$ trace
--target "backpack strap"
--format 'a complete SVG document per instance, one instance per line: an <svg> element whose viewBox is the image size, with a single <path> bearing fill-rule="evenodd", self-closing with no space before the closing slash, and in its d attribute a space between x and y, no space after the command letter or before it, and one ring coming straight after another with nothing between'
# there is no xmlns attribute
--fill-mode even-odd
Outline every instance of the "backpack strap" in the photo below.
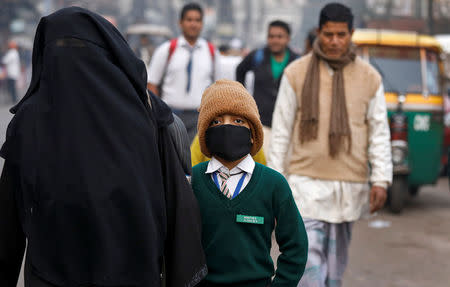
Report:
<svg viewBox="0 0 450 287"><path fill-rule="evenodd" d="M167 66L167 64L171 58L177 46L177 43L178 39L176 38L174 38L170 40L169 52L168 55L166 63Z"/></svg>
<svg viewBox="0 0 450 287"><path fill-rule="evenodd" d="M210 54L213 61L215 60L215 49L214 45L210 42L207 42Z"/></svg>
<svg viewBox="0 0 450 287"><path fill-rule="evenodd" d="M212 43L208 41L208 43L207 41L208 46L212 61L212 82L214 82L215 78L215 72L216 74L215 67L215 47Z"/></svg>
<svg viewBox="0 0 450 287"><path fill-rule="evenodd" d="M252 63L252 69L253 69L260 65L262 62L264 58L264 49L262 48L260 48L256 50L253 56Z"/></svg>
<svg viewBox="0 0 450 287"><path fill-rule="evenodd" d="M170 42L168 54L161 79L161 81L159 85L158 84L159 96L161 96L162 90L162 86L167 72L167 68L170 60L177 46L178 39L176 38L174 38L170 40Z"/></svg>

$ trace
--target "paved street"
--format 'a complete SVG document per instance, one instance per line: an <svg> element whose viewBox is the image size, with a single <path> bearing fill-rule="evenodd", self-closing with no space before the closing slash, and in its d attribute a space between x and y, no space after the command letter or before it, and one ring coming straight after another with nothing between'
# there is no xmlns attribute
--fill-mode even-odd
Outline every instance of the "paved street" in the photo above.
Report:
<svg viewBox="0 0 450 287"><path fill-rule="evenodd" d="M441 178L436 186L424 186L417 197L411 199L401 215L394 215L385 210L370 219L357 222L354 226L348 267L344 276L343 287L426 287L431 286L442 287L450 286L450 200L449 183L447 178ZM273 250L273 257L277 257L277 252ZM368 226L377 226L378 228Z"/></svg>
<svg viewBox="0 0 450 287"><path fill-rule="evenodd" d="M423 188L416 198L411 199L404 212L400 215L393 215L384 210L378 216L369 220L361 221L355 225L350 252L350 261L344 281L344 287L401 287L450 286L450 197L448 179L442 178L436 186L428 186ZM369 223L377 219L389 222L391 227L379 229L370 228Z"/></svg>
<svg viewBox="0 0 450 287"><path fill-rule="evenodd" d="M344 280L344 287L399 287L450 286L450 199L449 184L446 178L442 178L437 185L424 187L416 198L411 199L404 212L400 215L392 215L386 211L382 211L377 216L367 220L360 221L355 225L350 253L350 262ZM6 106L2 105L0 109L0 140L3 144L7 124L11 117ZM369 224L382 226L391 225L384 228L377 228L369 227ZM22 279L17 286L23 287Z"/></svg>

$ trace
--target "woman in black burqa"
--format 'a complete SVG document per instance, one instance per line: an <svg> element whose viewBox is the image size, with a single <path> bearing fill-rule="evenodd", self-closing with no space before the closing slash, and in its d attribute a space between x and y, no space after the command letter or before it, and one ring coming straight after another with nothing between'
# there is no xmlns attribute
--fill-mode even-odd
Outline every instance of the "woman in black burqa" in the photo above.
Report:
<svg viewBox="0 0 450 287"><path fill-rule="evenodd" d="M198 209L167 127L174 122L170 109L156 97L149 98L146 91L146 76L144 63L136 58L119 32L101 16L80 8L73 7L64 9L41 19L37 29L33 51L33 72L31 84L25 96L11 111L15 114L8 128L7 137L0 154L5 160L0 189L0 287L16 286L26 239L28 243L26 258L25 283L27 287L44 286L130 286L141 287L160 286L162 265L165 260L166 286L194 286L206 275L206 267L200 239L201 227Z"/></svg>

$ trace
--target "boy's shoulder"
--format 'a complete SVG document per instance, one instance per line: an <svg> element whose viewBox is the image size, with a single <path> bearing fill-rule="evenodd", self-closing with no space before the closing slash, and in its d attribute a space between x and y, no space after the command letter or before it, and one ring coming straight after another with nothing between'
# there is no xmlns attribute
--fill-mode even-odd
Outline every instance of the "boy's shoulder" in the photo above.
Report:
<svg viewBox="0 0 450 287"><path fill-rule="evenodd" d="M198 163L198 164L192 167L192 178L195 179L201 176L203 173L204 175L207 168L209 161L205 161L205 162Z"/></svg>
<svg viewBox="0 0 450 287"><path fill-rule="evenodd" d="M194 173L195 170L196 171L206 170L207 166L209 162L210 161L205 161L200 163L199 163L196 165L192 167Z"/></svg>
<svg viewBox="0 0 450 287"><path fill-rule="evenodd" d="M199 187L205 180L205 177L204 177L209 161L205 161L207 162L202 162L192 167L191 184L192 187L195 193Z"/></svg>
<svg viewBox="0 0 450 287"><path fill-rule="evenodd" d="M259 182L260 186L264 186L264 190L268 191L273 194L273 198L278 204L282 204L284 202L288 199L292 198L292 193L289 185L287 181L283 175L275 170L271 168L258 163L256 163L255 169L258 167L261 171L259 179L262 182Z"/></svg>
<svg viewBox="0 0 450 287"><path fill-rule="evenodd" d="M277 171L271 168L261 164L255 162L256 166L255 167L255 172L257 168L260 170L260 174L259 181L263 183L263 185L267 186L271 186L275 188L279 193L281 189L282 190L290 190L289 184L283 175Z"/></svg>

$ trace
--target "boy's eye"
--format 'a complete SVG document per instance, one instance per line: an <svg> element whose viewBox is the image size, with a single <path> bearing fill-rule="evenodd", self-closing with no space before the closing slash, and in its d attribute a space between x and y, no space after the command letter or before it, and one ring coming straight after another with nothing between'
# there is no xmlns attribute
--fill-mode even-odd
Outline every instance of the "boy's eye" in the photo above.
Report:
<svg viewBox="0 0 450 287"><path fill-rule="evenodd" d="M216 119L214 119L211 123L210 125L216 125L220 123L220 120Z"/></svg>
<svg viewBox="0 0 450 287"><path fill-rule="evenodd" d="M243 124L245 122L241 119L235 119L235 121L234 119L235 123L239 124Z"/></svg>

